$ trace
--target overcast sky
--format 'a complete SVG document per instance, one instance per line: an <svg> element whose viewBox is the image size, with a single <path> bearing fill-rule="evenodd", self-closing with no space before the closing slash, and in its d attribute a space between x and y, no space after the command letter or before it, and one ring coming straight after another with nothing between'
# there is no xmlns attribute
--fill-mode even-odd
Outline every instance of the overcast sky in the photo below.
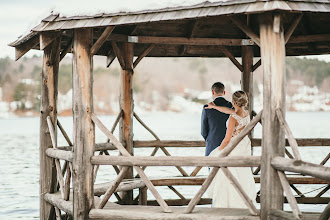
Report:
<svg viewBox="0 0 330 220"><path fill-rule="evenodd" d="M15 57L15 49L11 47L7 46L7 44L16 40L20 35L29 33L30 29L39 24L41 20L49 15L53 10L56 12L60 10L64 15L68 15L71 13L76 14L83 11L88 11L85 9L92 9L93 12L101 10L105 8L109 11L110 9L115 10L128 10L130 11L135 9L156 8L167 6L174 6L178 4L183 5L200 3L205 0L162 0L158 1L154 0L0 0L0 58L8 56L13 60ZM32 50L24 56L42 55L41 51ZM330 62L330 55L324 55L322 56L316 56L320 59ZM98 9L92 7L97 5ZM101 2L98 4L94 3L96 2Z"/></svg>

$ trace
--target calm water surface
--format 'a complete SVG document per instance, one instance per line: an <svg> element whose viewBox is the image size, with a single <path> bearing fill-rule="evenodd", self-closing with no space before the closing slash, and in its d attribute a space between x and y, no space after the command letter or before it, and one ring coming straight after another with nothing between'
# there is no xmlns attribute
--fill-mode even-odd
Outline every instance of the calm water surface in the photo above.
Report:
<svg viewBox="0 0 330 220"><path fill-rule="evenodd" d="M39 219L39 117L25 118L0 119L0 219ZM139 115L146 124L163 140L202 140L200 133L200 114L191 114L158 112L160 113L141 114ZM287 112L287 119L295 137L300 138L330 138L330 112L315 112L311 113ZM300 149L303 160L318 163L330 152L330 147L321 147L305 148ZM172 176L176 176L181 174L173 167L148 167L145 172L149 177ZM186 149L180 148L174 149L168 148L168 151L174 156L204 155L204 148L199 148ZM110 181L114 178L115 172L111 166L101 166L96 181L98 183ZM134 121L134 140L153 140L153 137L136 121ZM192 187L178 186L177 189L186 197L191 198L200 187ZM311 192L305 196L312 196L317 194L321 190L310 192L323 186L322 185L297 186L303 193ZM72 135L72 117L59 117L60 121L71 138ZM163 198L178 198L175 194L166 187L157 187ZM325 207L322 205L299 205L303 211L322 211ZM100 116L102 122L111 127L115 119L115 116ZM150 155L152 149L135 149L135 155ZM106 138L97 128L96 133L96 142L105 142ZM261 126L255 127L255 137L261 137ZM64 138L59 136L58 146L66 145ZM255 148L254 155L260 155L260 148ZM208 172L204 167L199 174L206 175ZM189 167L184 167L187 173L192 172L193 168ZM161 156L165 155L160 150L156 155ZM116 151L111 153L113 156L119 154ZM153 198L151 194L148 194L149 199ZM289 210L289 206L285 205L285 209ZM329 191L325 196L330 197ZM115 133L118 137L118 129Z"/></svg>

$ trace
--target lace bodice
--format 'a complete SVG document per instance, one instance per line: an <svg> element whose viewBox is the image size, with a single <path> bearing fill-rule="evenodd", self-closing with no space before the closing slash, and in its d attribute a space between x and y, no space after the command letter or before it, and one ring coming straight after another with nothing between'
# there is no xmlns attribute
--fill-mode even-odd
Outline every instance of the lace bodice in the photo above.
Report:
<svg viewBox="0 0 330 220"><path fill-rule="evenodd" d="M232 136L233 137L238 135L250 121L250 118L248 114L246 117L242 117L238 115L235 113L230 115L232 116L232 117L237 120L238 124L239 125L235 126Z"/></svg>

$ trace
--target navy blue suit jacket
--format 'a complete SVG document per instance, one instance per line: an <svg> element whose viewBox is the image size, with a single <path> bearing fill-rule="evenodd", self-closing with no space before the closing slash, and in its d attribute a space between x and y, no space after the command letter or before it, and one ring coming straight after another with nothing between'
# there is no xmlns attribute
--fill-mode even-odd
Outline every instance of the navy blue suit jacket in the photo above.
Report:
<svg viewBox="0 0 330 220"><path fill-rule="evenodd" d="M225 136L227 127L226 128L226 123L229 117L229 115L218 111L219 110L211 109L205 109L206 105L203 107L202 116L201 129L201 133L206 142L206 146L205 155L208 156L212 150L213 150L220 145ZM229 108L233 108L232 103L226 100L226 99L222 97L218 97L214 100L214 104L218 106L224 106Z"/></svg>

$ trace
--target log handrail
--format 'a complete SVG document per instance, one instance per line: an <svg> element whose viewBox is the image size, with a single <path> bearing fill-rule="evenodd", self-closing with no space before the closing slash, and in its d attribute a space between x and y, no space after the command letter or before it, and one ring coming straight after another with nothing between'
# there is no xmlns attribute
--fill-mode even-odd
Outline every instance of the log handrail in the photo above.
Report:
<svg viewBox="0 0 330 220"><path fill-rule="evenodd" d="M299 160L297 160L287 159L283 157L277 156L272 159L271 164L276 170L283 171L287 171L291 172L300 173L304 175L310 175L310 176L318 178L323 179L330 182L330 167L326 167L321 165L310 163Z"/></svg>
<svg viewBox="0 0 330 220"><path fill-rule="evenodd" d="M69 151L61 150L60 149L48 148L46 151L47 156L54 158L54 159L58 159L70 162L74 161L73 160L73 152Z"/></svg>
<svg viewBox="0 0 330 220"><path fill-rule="evenodd" d="M197 156L156 156L158 157L150 156L136 156L132 157L122 156L110 156L100 155L98 156L92 156L91 163L95 165L108 165L131 166L174 166L178 165L183 166L191 166L214 167L258 167L261 163L261 156L232 156L217 158L219 157Z"/></svg>
<svg viewBox="0 0 330 220"><path fill-rule="evenodd" d="M197 140L193 141L189 140L144 140L142 141L136 140L134 141L133 142L134 148L150 148L162 146L165 147L205 147L205 141ZM326 147L330 146L330 138L296 138L297 144L301 147L308 147L315 146ZM254 147L261 147L261 139L259 138L253 138L251 141L251 145ZM288 147L290 146L288 139L286 139L285 146Z"/></svg>

